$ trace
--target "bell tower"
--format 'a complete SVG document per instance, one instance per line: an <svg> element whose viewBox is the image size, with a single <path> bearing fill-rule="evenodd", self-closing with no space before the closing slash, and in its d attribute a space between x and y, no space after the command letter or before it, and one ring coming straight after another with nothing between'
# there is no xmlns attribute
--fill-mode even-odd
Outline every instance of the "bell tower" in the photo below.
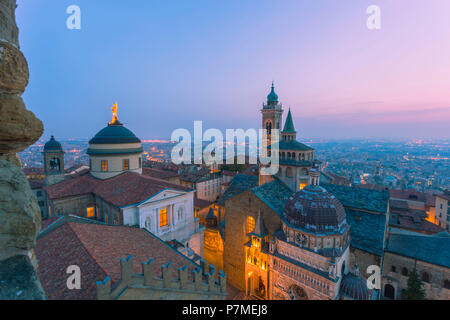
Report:
<svg viewBox="0 0 450 320"><path fill-rule="evenodd" d="M263 104L263 109L261 110L262 114L262 128L267 130L268 145L270 145L271 139L272 130L277 129L281 131L282 120L282 116L283 112L282 105L283 104L279 103L278 96L275 92L274 82L272 84L271 91L267 97L267 102Z"/></svg>
<svg viewBox="0 0 450 320"><path fill-rule="evenodd" d="M64 152L60 143L55 140L54 136L51 136L51 139L45 144L43 153L44 157L45 184L47 186L55 184L60 182L65 179L64 165Z"/></svg>

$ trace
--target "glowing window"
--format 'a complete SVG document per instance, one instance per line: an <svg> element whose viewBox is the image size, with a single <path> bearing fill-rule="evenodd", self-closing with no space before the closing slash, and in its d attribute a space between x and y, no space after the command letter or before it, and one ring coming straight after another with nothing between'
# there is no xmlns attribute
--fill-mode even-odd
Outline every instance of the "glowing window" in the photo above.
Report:
<svg viewBox="0 0 450 320"><path fill-rule="evenodd" d="M168 225L168 213L167 208L165 209L161 209L159 212L160 227L164 227Z"/></svg>
<svg viewBox="0 0 450 320"><path fill-rule="evenodd" d="M87 216L88 218L92 218L95 217L95 211L94 207L88 207L87 210Z"/></svg>
<svg viewBox="0 0 450 320"><path fill-rule="evenodd" d="M124 159L123 162L123 170L129 170L130 166L129 167L130 161L129 159Z"/></svg>
<svg viewBox="0 0 450 320"><path fill-rule="evenodd" d="M101 163L102 172L107 172L108 170L108 161L106 160L102 160Z"/></svg>
<svg viewBox="0 0 450 320"><path fill-rule="evenodd" d="M249 233L253 232L253 231L255 227L255 222L254 218L249 216L247 219L246 228L246 232Z"/></svg>
<svg viewBox="0 0 450 320"><path fill-rule="evenodd" d="M306 183L301 183L300 186L300 190L304 189L307 185Z"/></svg>

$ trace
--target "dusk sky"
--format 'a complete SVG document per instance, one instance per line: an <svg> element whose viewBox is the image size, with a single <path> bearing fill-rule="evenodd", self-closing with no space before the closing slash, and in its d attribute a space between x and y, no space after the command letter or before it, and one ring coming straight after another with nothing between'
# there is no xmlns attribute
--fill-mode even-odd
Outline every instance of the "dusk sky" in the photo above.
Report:
<svg viewBox="0 0 450 320"><path fill-rule="evenodd" d="M111 104L118 101L119 119L142 139L169 139L173 130L179 128L193 129L193 120L204 120L204 128L259 128L261 124L260 109L274 79L277 93L286 110L291 107L299 139L314 138L364 138L369 137L450 138L450 0L394 0L349 1L315 0L231 0L123 1L101 0L18 0L17 16L21 47L30 65L30 83L24 95L25 104L45 123L44 139L53 133L57 138L90 138L111 120ZM68 30L66 8L73 3L81 7L81 30ZM368 6L373 4L381 6L381 30L369 30L366 25Z"/></svg>

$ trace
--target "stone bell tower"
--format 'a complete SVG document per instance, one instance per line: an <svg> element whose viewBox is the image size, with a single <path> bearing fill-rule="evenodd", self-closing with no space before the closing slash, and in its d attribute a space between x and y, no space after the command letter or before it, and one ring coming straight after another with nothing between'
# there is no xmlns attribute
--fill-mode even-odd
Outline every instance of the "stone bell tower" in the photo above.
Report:
<svg viewBox="0 0 450 320"><path fill-rule="evenodd" d="M263 109L261 110L262 114L262 128L267 130L268 138L268 145L270 145L271 140L271 136L272 130L277 129L281 131L282 120L282 116L283 112L282 105L278 100L278 96L275 92L274 82L272 83L271 91L267 97L267 102L263 104Z"/></svg>
<svg viewBox="0 0 450 320"><path fill-rule="evenodd" d="M60 143L55 140L54 136L51 136L51 139L45 144L43 153L44 157L45 180L45 184L48 186L61 182L65 179L64 164L64 152Z"/></svg>

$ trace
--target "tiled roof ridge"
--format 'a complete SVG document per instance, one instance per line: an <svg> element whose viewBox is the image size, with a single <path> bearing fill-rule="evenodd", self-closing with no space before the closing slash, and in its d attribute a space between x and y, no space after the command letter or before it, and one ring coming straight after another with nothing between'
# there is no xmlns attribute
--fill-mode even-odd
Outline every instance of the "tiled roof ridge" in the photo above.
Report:
<svg viewBox="0 0 450 320"><path fill-rule="evenodd" d="M73 229L72 224L77 224L77 222L68 222L65 224L67 224L78 240L83 247L89 255L97 265L105 274L107 276L109 276L109 274L102 265L94 256L82 240L79 236L77 232ZM83 224L79 222L78 222L78 224Z"/></svg>

